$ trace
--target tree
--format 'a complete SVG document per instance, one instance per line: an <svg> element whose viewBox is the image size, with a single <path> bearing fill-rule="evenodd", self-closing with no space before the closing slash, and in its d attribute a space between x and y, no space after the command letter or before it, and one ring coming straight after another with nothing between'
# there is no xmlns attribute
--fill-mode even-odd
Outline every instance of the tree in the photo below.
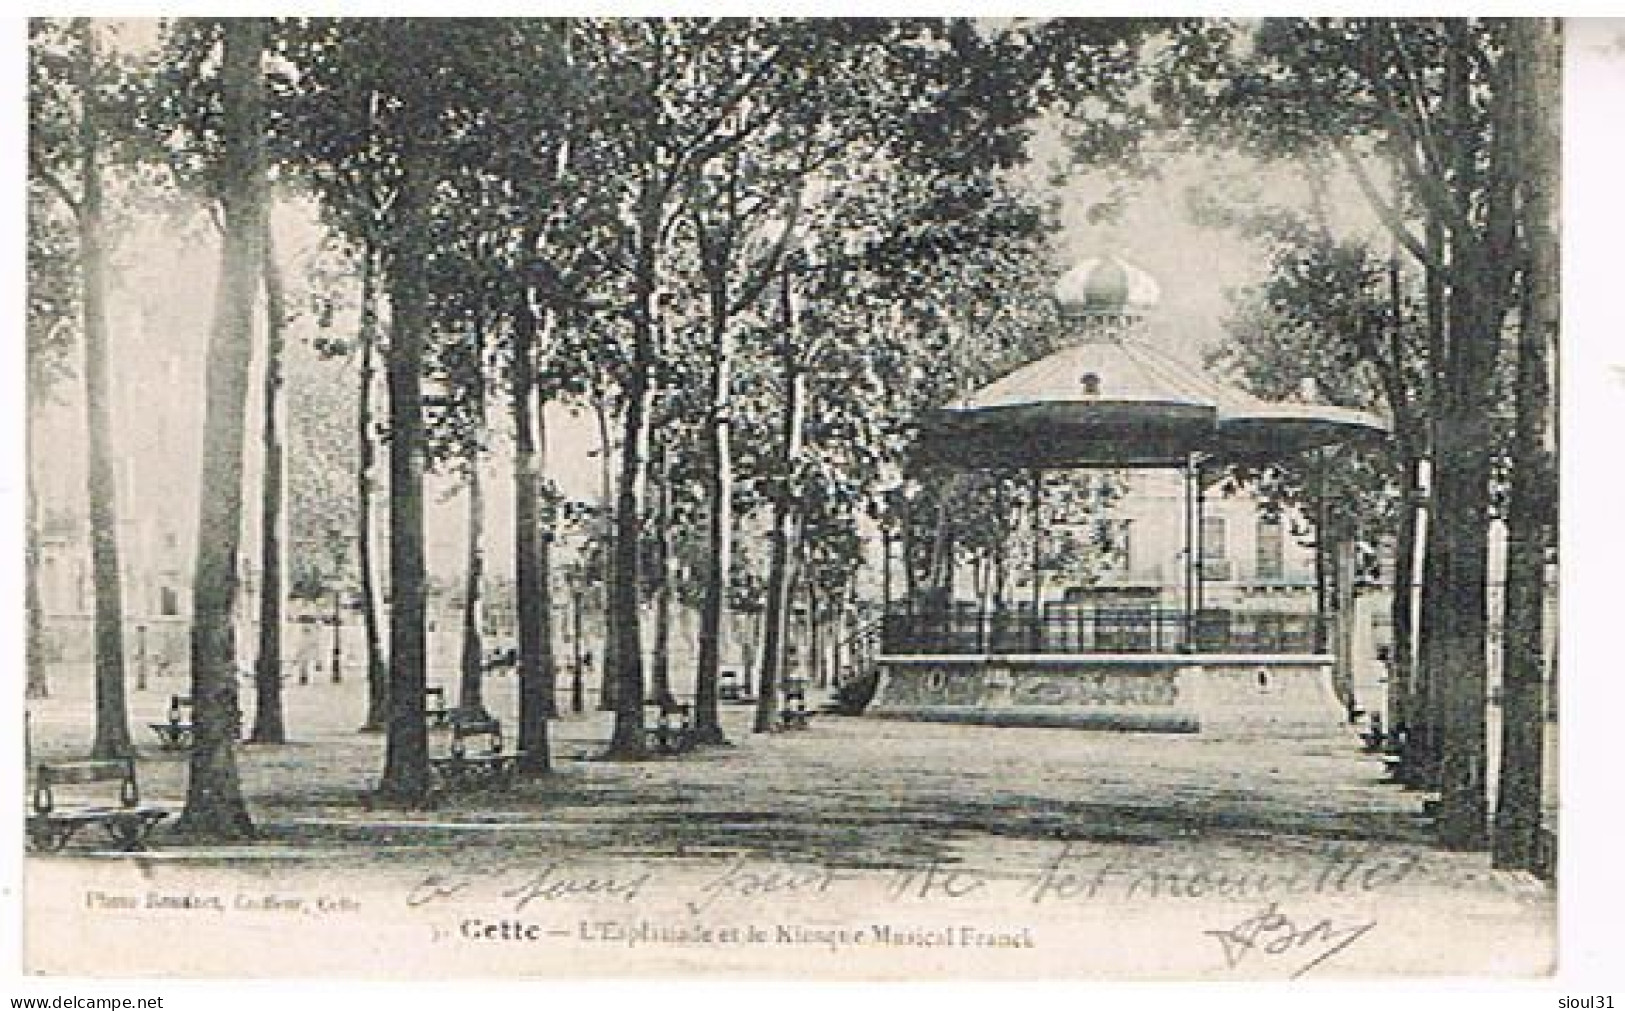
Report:
<svg viewBox="0 0 1625 1011"><path fill-rule="evenodd" d="M428 738L425 717L427 591L423 537L423 477L428 451L422 386L435 317L433 277L439 189L452 173L465 119L488 102L469 70L485 41L487 28L476 21L407 21L316 21L305 24L288 49L300 75L299 86L283 98L284 131L338 226L367 250L376 249L391 310L386 363L389 429L390 629L387 740L378 794L384 801L413 805L425 803L429 790Z"/></svg>
<svg viewBox="0 0 1625 1011"><path fill-rule="evenodd" d="M87 18L68 23L31 21L30 91L31 95L30 165L33 179L54 194L74 218L78 251L88 445L87 483L95 605L95 729L91 754L103 758L126 756L132 750L125 695L122 582L118 532L117 488L113 464L112 423L109 384L107 298L107 251L109 242L104 201L104 177L119 70L102 52L99 26Z"/></svg>
<svg viewBox="0 0 1625 1011"><path fill-rule="evenodd" d="M1161 84L1165 99L1209 138L1230 141L1271 157L1316 152L1339 160L1394 238L1429 275L1428 305L1437 352L1430 361L1432 474L1420 645L1423 690L1436 692L1437 730L1414 734L1408 760L1440 787L1439 838L1449 848L1474 848L1485 842L1487 802L1485 741L1488 539L1496 374L1516 274L1517 160L1513 116L1517 95L1507 56L1508 21L1457 19L1317 19L1266 21L1243 48L1228 47L1211 27L1189 32L1176 47L1187 57ZM1403 204L1384 196L1372 174L1374 161L1403 182ZM1193 71L1195 65L1221 70L1217 77Z"/></svg>
<svg viewBox="0 0 1625 1011"><path fill-rule="evenodd" d="M285 26L283 54L296 69L298 80L276 90L272 107L286 164L319 196L327 225L350 242L360 277L359 312L356 340L359 356L355 483L357 503L355 520L361 603L367 651L367 706L362 732L384 731L389 724L391 671L381 621L374 534L379 426L375 411L378 356L386 351L380 308L388 282L384 264L390 241L389 223L400 183L394 126L399 114L388 49L391 41L382 23L315 19Z"/></svg>
<svg viewBox="0 0 1625 1011"><path fill-rule="evenodd" d="M1559 26L1551 19L1518 20L1509 28L1508 45L1512 82L1519 94L1515 128L1522 160L1521 239L1526 262L1518 326L1512 471L1508 510L1508 553L1503 617L1502 696L1502 744L1492 852L1494 866L1510 869L1538 869L1543 859L1541 844L1545 720L1547 571L1555 553L1557 480L1551 445L1555 401L1551 376L1559 324L1558 172L1560 161L1560 122L1558 91L1562 71Z"/></svg>
<svg viewBox="0 0 1625 1011"><path fill-rule="evenodd" d="M204 445L200 484L200 520L194 578L191 654L194 742L190 755L186 803L176 831L208 838L233 839L251 836L255 831L239 786L235 755L239 718L233 625L242 506L242 464L248 380L256 297L263 278L269 235L262 67L267 27L260 19L231 19L220 23L225 45L221 67L222 149L219 176L224 236L216 311L208 353Z"/></svg>
<svg viewBox="0 0 1625 1011"><path fill-rule="evenodd" d="M382 641L374 558L373 513L376 455L373 409L378 335L377 249L369 240L360 251L362 280L361 311L358 337L360 361L358 376L359 406L356 418L357 461L355 470L357 559L366 649L368 700L362 731L380 731L386 726L389 709L389 687L388 666Z"/></svg>
<svg viewBox="0 0 1625 1011"><path fill-rule="evenodd" d="M261 502L261 568L258 653L255 668L256 709L249 742L259 744L286 744L286 733L282 695L283 554L282 534L284 471L283 439L280 409L283 399L284 350L288 313L284 284L268 222L264 255L264 276L266 331L263 394Z"/></svg>
<svg viewBox="0 0 1625 1011"><path fill-rule="evenodd" d="M458 708L465 716L480 717L487 715L483 695L484 652L482 631L484 565L484 502L481 454L477 443L471 443L467 463L466 487L468 503L467 520L467 556L463 610ZM483 428L483 394L477 407L479 424ZM484 348L476 346L476 353L482 353Z"/></svg>
<svg viewBox="0 0 1625 1011"><path fill-rule="evenodd" d="M424 693L426 686L426 574L424 554L423 483L426 451L423 418L422 378L428 326L428 293L422 268L429 254L428 227L434 180L433 150L438 110L436 96L420 94L409 78L401 80L397 145L399 179L385 253L393 323L386 360L389 420L390 528L390 702L385 764L377 792L386 799L419 806L427 801L430 785ZM426 60L424 28L411 22L393 26L404 73L434 75Z"/></svg>

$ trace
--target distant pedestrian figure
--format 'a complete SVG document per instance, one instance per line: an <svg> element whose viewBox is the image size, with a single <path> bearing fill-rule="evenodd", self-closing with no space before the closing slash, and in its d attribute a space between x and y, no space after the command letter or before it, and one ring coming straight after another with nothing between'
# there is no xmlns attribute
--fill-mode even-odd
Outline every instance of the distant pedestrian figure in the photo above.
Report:
<svg viewBox="0 0 1625 1011"><path fill-rule="evenodd" d="M582 655L579 662L574 668L572 676L571 693L571 710L575 713L584 713L584 684L591 670L593 661L592 653L588 652Z"/></svg>
<svg viewBox="0 0 1625 1011"><path fill-rule="evenodd" d="M313 673L319 668L319 646L317 627L306 619L298 623L300 632L297 638L297 656L298 684L307 685L311 683Z"/></svg>

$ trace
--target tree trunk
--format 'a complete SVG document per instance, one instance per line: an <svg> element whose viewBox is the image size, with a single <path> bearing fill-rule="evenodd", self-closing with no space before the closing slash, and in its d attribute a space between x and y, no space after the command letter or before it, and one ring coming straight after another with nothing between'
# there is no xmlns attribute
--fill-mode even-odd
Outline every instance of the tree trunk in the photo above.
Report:
<svg viewBox="0 0 1625 1011"><path fill-rule="evenodd" d="M25 603L27 624L25 698L31 701L50 697L43 609L39 584L39 571L41 560L37 494L30 476L26 487Z"/></svg>
<svg viewBox="0 0 1625 1011"><path fill-rule="evenodd" d="M1415 573L1418 560L1420 524L1419 511L1422 507L1421 479L1422 457L1407 451L1402 464L1403 499L1400 506L1391 580L1390 620L1392 636L1387 678L1388 694L1386 718L1389 731L1403 741L1413 723L1415 706L1414 690L1415 664L1414 624L1416 613L1416 586Z"/></svg>
<svg viewBox="0 0 1625 1011"><path fill-rule="evenodd" d="M98 758L123 757L133 750L128 724L122 620L122 592L109 382L105 233L101 171L101 128L95 78L98 57L93 28L87 23L84 28L83 110L79 134L83 190L77 219L82 269L82 311L88 442L87 482L94 590L95 683L95 726L91 755Z"/></svg>
<svg viewBox="0 0 1625 1011"><path fill-rule="evenodd" d="M484 509L480 454L477 448L472 448L467 459L468 481L467 545L464 602L462 624L458 710L464 717L483 718L488 716L483 700L484 651L480 620L484 561L483 550L483 515ZM479 424L483 429L483 418Z"/></svg>
<svg viewBox="0 0 1625 1011"><path fill-rule="evenodd" d="M728 743L721 726L718 689L722 664L723 637L728 615L728 591L731 572L733 512L732 508L733 470L731 447L731 402L733 342L727 323L727 290L724 283L712 282L710 320L712 352L710 413L707 429L710 457L707 478L708 521L704 579L705 585L698 639L698 668L696 674L695 731L700 744L723 745Z"/></svg>
<svg viewBox="0 0 1625 1011"><path fill-rule="evenodd" d="M572 625L572 642L573 658L570 689L571 697L570 709L574 714L584 713L584 670L586 662L583 647L584 578L578 568L572 575L571 581Z"/></svg>
<svg viewBox="0 0 1625 1011"><path fill-rule="evenodd" d="M428 744L424 695L426 684L426 572L424 552L423 485L425 446L421 382L427 326L427 293L422 271L431 185L424 162L423 139L413 132L428 127L408 114L400 168L401 178L395 206L396 229L387 270L391 288L392 330L387 359L390 423L390 658L389 711L385 763L377 794L386 801L421 807L428 799L430 787Z"/></svg>
<svg viewBox="0 0 1625 1011"><path fill-rule="evenodd" d="M779 688L785 673L793 581L791 554L794 537L794 507L787 493L781 492L775 499L769 575L763 620L761 655L753 731L759 733L775 731L779 726Z"/></svg>
<svg viewBox="0 0 1625 1011"><path fill-rule="evenodd" d="M603 664L600 675L598 708L602 711L614 711L618 690L616 677L619 642L612 588L615 580L615 562L614 549L615 529L614 510L615 506L614 461L607 394L594 398L594 407L600 442L600 495L603 513L600 535L602 544L603 626Z"/></svg>
<svg viewBox="0 0 1625 1011"><path fill-rule="evenodd" d="M892 583L892 563L894 536L889 515L884 515L879 524L882 550L881 563L881 613L883 618L891 613L893 596Z"/></svg>
<svg viewBox="0 0 1625 1011"><path fill-rule="evenodd" d="M1442 715L1437 669L1440 654L1449 644L1439 641L1447 632L1438 617L1444 607L1445 575L1441 557L1443 533L1436 519L1437 450L1430 433L1425 502L1417 507L1426 514L1426 528L1421 537L1423 574L1420 592L1414 673L1410 695L1410 713L1399 779L1410 787L1437 789L1441 747L1440 728ZM1430 371L1428 393L1429 425L1435 433L1447 399L1446 369L1450 343L1446 313L1446 289L1443 269L1429 266L1425 271L1425 310ZM1445 230L1436 217L1428 218L1425 229L1426 247L1435 264L1446 257Z"/></svg>
<svg viewBox="0 0 1625 1011"><path fill-rule="evenodd" d="M185 805L175 831L202 838L229 840L251 836L255 830L241 793L235 757L239 718L233 615L236 598L243 498L243 451L256 295L264 274L268 234L263 97L260 63L267 26L261 19L224 19L225 44L221 73L223 109L222 200L224 229L219 287L207 361L204 442L199 491L200 503L191 636L191 691L194 727Z"/></svg>
<svg viewBox="0 0 1625 1011"><path fill-rule="evenodd" d="M1456 453L1460 466L1440 466L1432 522L1440 531L1441 569L1444 574L1443 606L1437 617L1447 631L1438 638L1439 653L1433 665L1440 702L1440 840L1451 849L1471 849L1483 846L1486 814L1485 745L1487 598L1487 516L1488 460L1473 459L1486 454L1462 444L1471 421L1458 415L1446 418L1439 442L1441 461Z"/></svg>
<svg viewBox="0 0 1625 1011"><path fill-rule="evenodd" d="M378 328L376 279L377 252L369 242L363 253L360 334L359 403L357 419L358 457L356 481L358 563L366 653L368 697L366 716L361 731L382 732L388 720L389 679L380 623L373 551L373 494L376 457L372 412L376 343Z"/></svg>
<svg viewBox="0 0 1625 1011"><path fill-rule="evenodd" d="M624 388L625 408L619 484L616 493L614 552L609 611L614 623L614 729L607 753L611 758L641 758L645 754L643 705L645 685L642 658L640 571L641 519L638 494L643 480L651 382L655 355L655 293L658 283L655 247L658 216L652 209L652 183L646 183L640 217L640 235L633 315L633 357Z"/></svg>
<svg viewBox="0 0 1625 1011"><path fill-rule="evenodd" d="M1361 706L1355 688L1355 625L1357 618L1355 576L1355 538L1350 530L1340 530L1332 549L1332 558L1334 569L1335 635L1334 639L1335 659L1334 690L1352 722L1354 714Z"/></svg>
<svg viewBox="0 0 1625 1011"><path fill-rule="evenodd" d="M342 651L343 629L343 587L335 580L332 595L333 613L332 634L330 655L331 665L331 683L336 684L342 683L342 666L343 658Z"/></svg>
<svg viewBox="0 0 1625 1011"><path fill-rule="evenodd" d="M551 678L552 661L550 618L539 493L540 470L536 421L534 362L537 325L528 299L522 299L514 315L514 346L510 398L515 434L514 485L515 505L515 551L519 661L519 746L521 770L528 773L545 773L551 770L546 682Z"/></svg>
<svg viewBox="0 0 1625 1011"><path fill-rule="evenodd" d="M556 534L556 488L548 477L548 433L545 405L538 392L534 413L536 433L536 464L534 475L544 507L539 513L536 594L536 609L540 617L540 677L536 700L542 716L539 739L544 756L546 752L546 721L560 716L557 694L557 662L552 622L554 613L551 550Z"/></svg>
<svg viewBox="0 0 1625 1011"><path fill-rule="evenodd" d="M805 592L807 611L807 634L809 665L807 676L810 684L820 689L828 688L825 648L824 617L820 609L822 602L817 590L816 579L809 574L805 581Z"/></svg>
<svg viewBox="0 0 1625 1011"><path fill-rule="evenodd" d="M1488 386L1502 319L1489 303L1495 296L1482 283L1458 279L1452 294L1451 330L1453 347L1453 388L1435 431L1436 456L1434 505L1430 513L1430 529L1437 530L1442 578L1435 618L1442 634L1435 637L1431 667L1438 693L1440 718L1439 827L1441 844L1453 849L1474 849L1485 845L1487 807L1486 740L1488 600L1488 503L1491 467L1492 420L1483 392ZM1474 345L1489 345L1487 369L1482 361L1486 349Z"/></svg>
<svg viewBox="0 0 1625 1011"><path fill-rule="evenodd" d="M1520 19L1513 23L1510 55L1524 101L1520 109L1520 149L1524 154L1524 232L1528 246L1524 309L1519 330L1512 476L1508 512L1508 542L1503 624L1502 743L1492 851L1493 865L1505 869L1538 869L1542 863L1543 772L1545 743L1546 568L1558 498L1547 423L1554 406L1551 388L1551 366L1560 318L1557 177L1560 152L1558 90L1562 72L1558 26L1549 19Z"/></svg>
<svg viewBox="0 0 1625 1011"><path fill-rule="evenodd" d="M1447 435L1436 444L1440 495L1434 521L1446 529L1448 592L1444 616L1455 647L1441 652L1438 672L1444 709L1438 826L1441 845L1454 849L1475 849L1487 845L1487 610L1489 501L1494 429L1491 394L1508 303L1508 284L1516 257L1512 194L1516 177L1507 134L1512 90L1501 86L1493 97L1496 136L1485 173L1485 207L1481 229L1455 233L1451 251L1452 283L1450 304L1451 362L1449 404L1443 415ZM1461 177L1479 168L1464 156Z"/></svg>
<svg viewBox="0 0 1625 1011"><path fill-rule="evenodd" d="M283 384L286 309L281 271L275 260L275 243L268 230L265 249L264 278L266 298L266 350L263 389L263 472L261 476L261 588L259 604L258 650L255 671L256 711L250 742L262 744L286 744L282 689L281 633L283 612L282 544L281 540L284 464L280 414Z"/></svg>
<svg viewBox="0 0 1625 1011"><path fill-rule="evenodd" d="M675 703L670 681L670 655L673 597L670 573L671 481L666 441L662 435L659 448L657 518L653 533L655 540L655 629L651 686L651 696L659 705L668 706Z"/></svg>
<svg viewBox="0 0 1625 1011"><path fill-rule="evenodd" d="M783 319L783 360L787 401L784 414L783 451L780 467L780 485L774 497L774 516L761 667L753 731L759 733L775 731L779 726L779 689L785 670L793 586L792 553L796 539L798 518L795 497L796 469L801 458L806 394L806 374L797 361L795 318L788 272L784 274L781 292Z"/></svg>

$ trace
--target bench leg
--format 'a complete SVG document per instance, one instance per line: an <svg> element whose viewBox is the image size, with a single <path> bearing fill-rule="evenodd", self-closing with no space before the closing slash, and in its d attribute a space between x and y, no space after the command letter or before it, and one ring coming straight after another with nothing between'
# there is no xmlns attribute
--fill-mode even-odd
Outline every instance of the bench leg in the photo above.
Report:
<svg viewBox="0 0 1625 1011"><path fill-rule="evenodd" d="M128 816L118 815L107 820L104 824L105 831L112 842L120 849L126 852L143 852L146 848L146 842L157 821L145 816Z"/></svg>
<svg viewBox="0 0 1625 1011"><path fill-rule="evenodd" d="M48 852L56 852L65 847L77 830L77 823L62 823L41 819L31 819L27 828L30 846L37 851Z"/></svg>

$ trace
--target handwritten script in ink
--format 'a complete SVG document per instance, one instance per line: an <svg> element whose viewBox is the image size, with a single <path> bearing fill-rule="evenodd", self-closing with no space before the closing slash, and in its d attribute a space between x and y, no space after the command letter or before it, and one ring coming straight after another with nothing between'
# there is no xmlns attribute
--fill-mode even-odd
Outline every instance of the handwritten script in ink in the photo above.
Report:
<svg viewBox="0 0 1625 1011"><path fill-rule="evenodd" d="M1312 922L1295 920L1280 911L1278 904L1272 902L1257 914L1227 929L1204 931L1221 945L1227 968L1236 969L1245 962L1287 964L1301 963L1289 976L1295 980L1346 949L1375 927L1375 921L1338 926L1326 917Z"/></svg>

